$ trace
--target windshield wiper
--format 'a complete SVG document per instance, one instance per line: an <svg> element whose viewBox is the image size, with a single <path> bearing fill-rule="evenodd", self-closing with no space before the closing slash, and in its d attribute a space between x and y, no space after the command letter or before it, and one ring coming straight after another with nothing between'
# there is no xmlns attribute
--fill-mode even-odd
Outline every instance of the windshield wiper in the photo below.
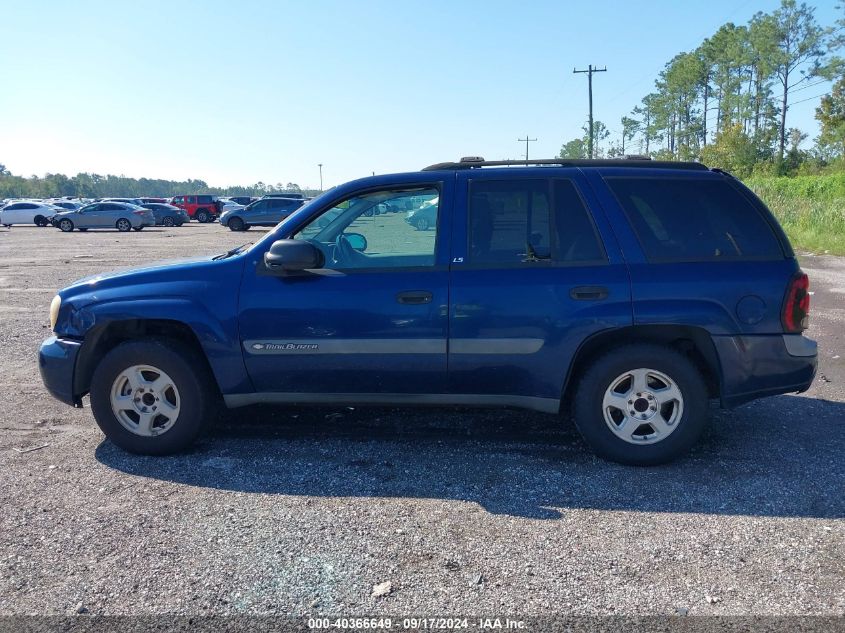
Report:
<svg viewBox="0 0 845 633"><path fill-rule="evenodd" d="M243 249L252 244L254 242L249 242L244 244L230 250L225 253L215 256L211 259L216 260L221 260L235 255L239 253Z"/></svg>

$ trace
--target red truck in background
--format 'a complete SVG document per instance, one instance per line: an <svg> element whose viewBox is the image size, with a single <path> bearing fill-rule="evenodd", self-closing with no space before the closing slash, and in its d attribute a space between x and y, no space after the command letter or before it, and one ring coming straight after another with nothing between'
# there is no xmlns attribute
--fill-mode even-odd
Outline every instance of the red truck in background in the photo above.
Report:
<svg viewBox="0 0 845 633"><path fill-rule="evenodd" d="M219 216L223 205L219 200L217 196L207 195L184 195L172 197L170 204L185 210L191 219L194 219L201 223L205 223L213 221Z"/></svg>

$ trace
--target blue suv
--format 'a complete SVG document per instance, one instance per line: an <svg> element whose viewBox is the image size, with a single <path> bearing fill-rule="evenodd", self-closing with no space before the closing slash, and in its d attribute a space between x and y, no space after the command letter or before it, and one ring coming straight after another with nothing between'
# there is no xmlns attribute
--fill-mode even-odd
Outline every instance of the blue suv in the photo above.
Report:
<svg viewBox="0 0 845 633"><path fill-rule="evenodd" d="M56 398L78 407L87 393L99 428L117 445L136 454L168 454L184 450L207 425L222 402L230 408L259 403L373 405L455 405L521 408L572 416L584 438L600 456L627 464L658 464L686 453L703 431L711 398L729 408L762 396L807 390L815 375L817 345L803 336L809 309L808 283L781 228L762 202L736 178L698 163L669 163L641 160L575 161L488 161L471 157L409 173L370 177L339 186L308 202L253 245L214 256L94 277L62 289L49 308L54 335L40 347L40 368L45 385ZM433 223L420 231L405 218L422 208ZM374 214L378 205L406 210L406 214Z"/></svg>

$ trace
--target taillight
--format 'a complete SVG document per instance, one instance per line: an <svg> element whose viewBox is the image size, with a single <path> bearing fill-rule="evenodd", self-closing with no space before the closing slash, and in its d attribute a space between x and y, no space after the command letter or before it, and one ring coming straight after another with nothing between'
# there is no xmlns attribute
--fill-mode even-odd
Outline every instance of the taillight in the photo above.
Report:
<svg viewBox="0 0 845 633"><path fill-rule="evenodd" d="M146 215L146 211L136 210L132 212L134 213L132 214L139 215Z"/></svg>
<svg viewBox="0 0 845 633"><path fill-rule="evenodd" d="M800 271L791 280L788 286L782 314L782 324L786 332L797 333L807 329L810 304L809 283L808 275Z"/></svg>

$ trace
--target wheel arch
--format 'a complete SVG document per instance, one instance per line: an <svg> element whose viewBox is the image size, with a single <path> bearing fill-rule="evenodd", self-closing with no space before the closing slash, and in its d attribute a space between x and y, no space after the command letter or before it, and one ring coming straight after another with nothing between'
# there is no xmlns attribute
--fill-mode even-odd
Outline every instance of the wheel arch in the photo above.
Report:
<svg viewBox="0 0 845 633"><path fill-rule="evenodd" d="M104 356L112 349L123 342L151 337L164 338L175 340L188 347L196 353L201 363L200 371L206 371L219 392L219 386L213 370L198 336L189 325L181 321L166 319L126 319L110 321L94 328L86 334L74 372L73 391L75 395L81 396L89 392L92 376L97 366Z"/></svg>
<svg viewBox="0 0 845 633"><path fill-rule="evenodd" d="M705 329L693 326L669 324L655 324L653 325L637 325L600 331L586 339L579 347L569 366L562 394L562 405L572 401L579 377L596 357L614 348L624 345L639 343L651 343L668 346L680 352L689 358L699 370L705 382L710 398L717 398L721 397L721 370L718 356L710 334Z"/></svg>

